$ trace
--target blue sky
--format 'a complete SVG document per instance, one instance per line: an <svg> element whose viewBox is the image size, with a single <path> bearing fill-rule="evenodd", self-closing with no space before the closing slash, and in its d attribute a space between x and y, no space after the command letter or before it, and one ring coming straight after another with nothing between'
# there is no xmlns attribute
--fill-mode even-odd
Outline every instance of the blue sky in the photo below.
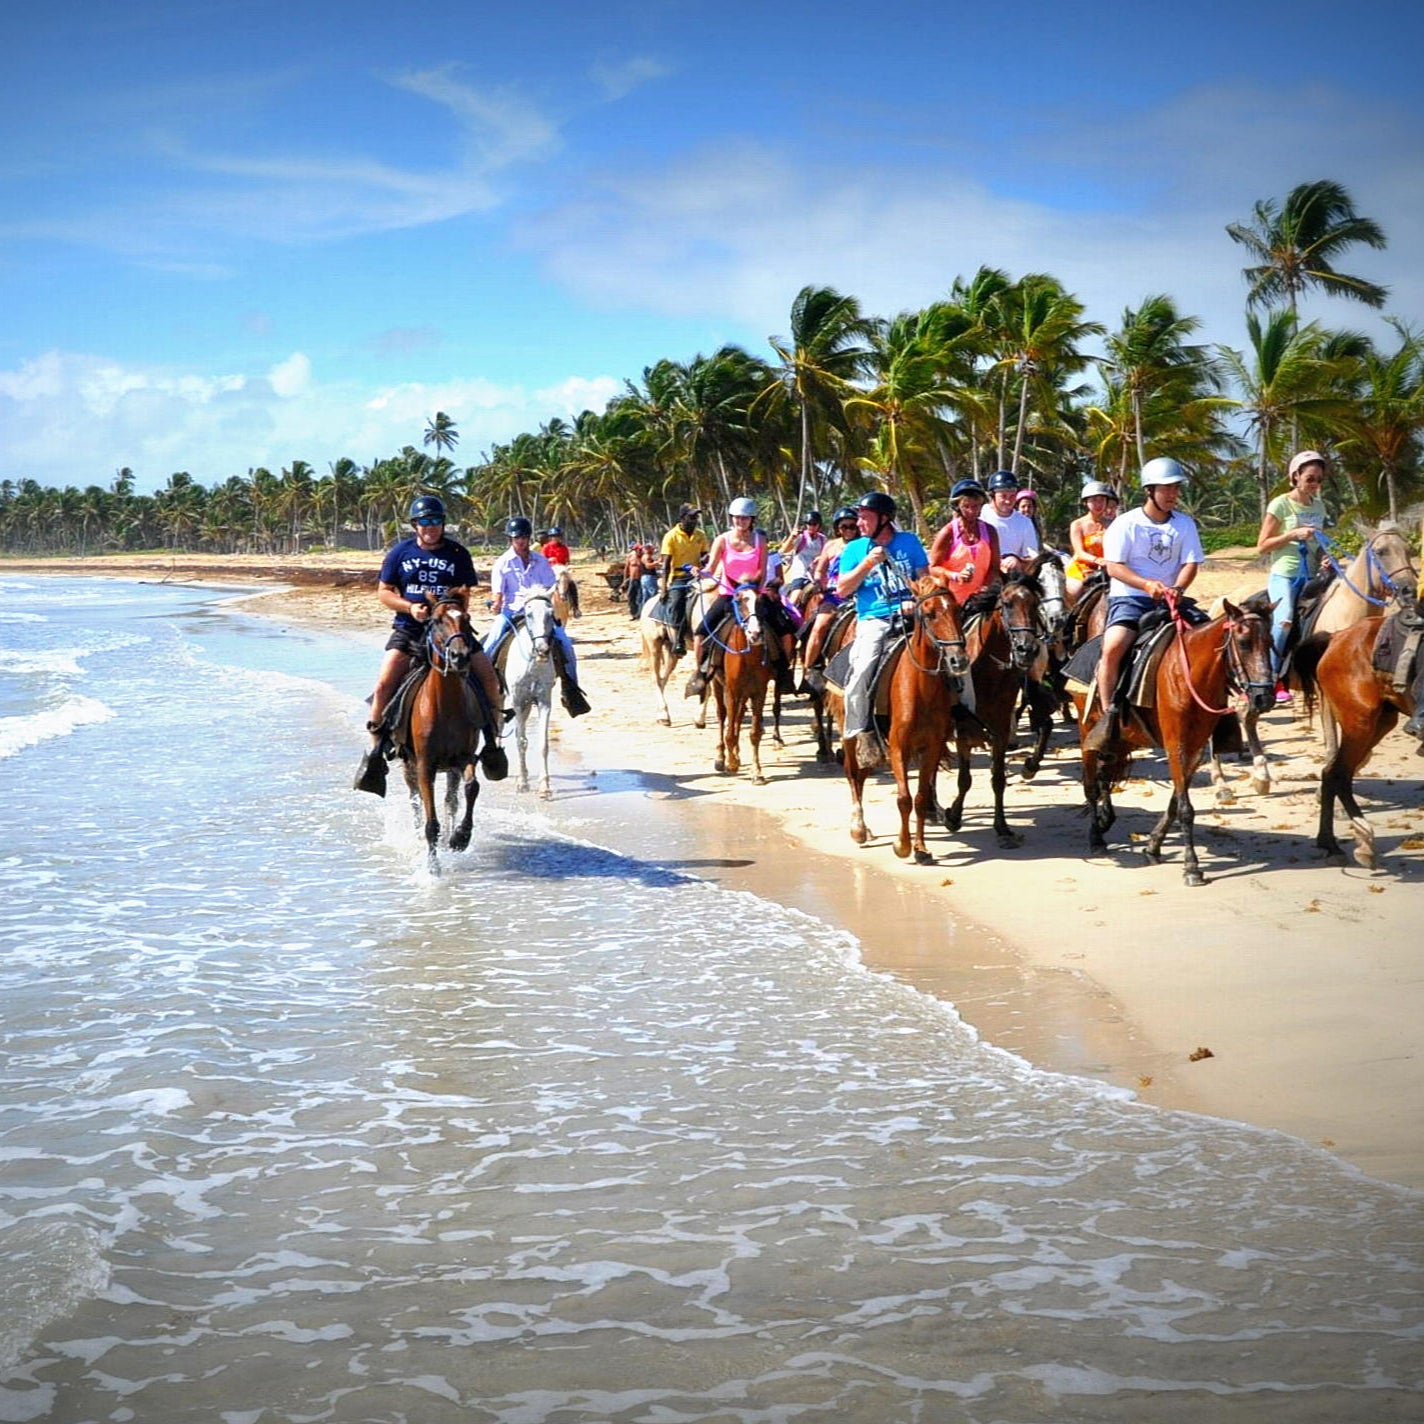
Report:
<svg viewBox="0 0 1424 1424"><path fill-rule="evenodd" d="M458 3L454 0L59 0L3 7L0 51L0 478L105 485L126 464L148 490L182 468L207 485L256 466L372 459L414 443L437 408L457 420L462 464L514 433L601 403L647 365L736 341L765 356L802 284L833 284L883 316L928 303L981 264L1057 274L1108 325L1148 293L1165 291L1204 322L1204 339L1242 344L1243 256L1222 228L1303 180L1340 180L1391 238L1386 252L1361 251L1348 267L1392 288L1391 313L1424 324L1424 8L1415 3L972 5L936 3ZM1377 317L1348 303L1313 303L1308 314L1387 336Z"/></svg>

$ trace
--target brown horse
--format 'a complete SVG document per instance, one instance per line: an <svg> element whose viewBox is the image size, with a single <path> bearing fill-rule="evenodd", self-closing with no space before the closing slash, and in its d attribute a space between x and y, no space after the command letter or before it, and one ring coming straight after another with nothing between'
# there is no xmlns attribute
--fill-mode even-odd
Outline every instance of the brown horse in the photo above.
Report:
<svg viewBox="0 0 1424 1424"><path fill-rule="evenodd" d="M722 627L722 657L711 679L711 690L717 709L719 737L714 770L734 775L740 768L740 726L745 713L751 709L750 740L755 785L766 783L759 758L767 689L771 673L754 587L742 586L733 593L733 618Z"/></svg>
<svg viewBox="0 0 1424 1424"><path fill-rule="evenodd" d="M893 674L889 691L890 710L889 757L897 788L900 830L893 850L902 859L913 853L917 865L934 863L924 841L925 822L933 807L935 775L954 731L954 712L959 703L970 667L958 605L946 570L934 568L912 585L915 608L910 636ZM856 810L863 831L859 792L865 777L852 751L845 759ZM917 759L920 779L913 798L909 786L910 767ZM917 818L912 839L909 825L911 805Z"/></svg>
<svg viewBox="0 0 1424 1424"><path fill-rule="evenodd" d="M467 677L471 655L477 643L463 598L446 598L436 601L428 621L427 648L430 671L414 695L409 718L408 742L399 749L410 794L419 799L431 873L439 874L437 846L442 828L436 813L434 783L439 772L446 772L446 821L454 822L459 786L464 784L464 811L460 823L451 830L448 844L453 851L465 850L471 838L474 805L480 791L474 766L485 715Z"/></svg>
<svg viewBox="0 0 1424 1424"><path fill-rule="evenodd" d="M1308 705L1313 704L1318 689L1327 713L1338 724L1338 746L1322 770L1317 847L1341 862L1344 855L1334 833L1334 809L1337 799L1348 815L1355 835L1354 859L1365 869L1375 869L1377 861L1373 831L1362 814L1353 792L1354 777L1376 746L1396 724L1401 711L1410 719L1405 730L1424 738L1424 670L1417 673L1410 688L1397 687L1389 673L1376 670L1371 659L1375 642L1388 619L1377 615L1333 635L1314 669L1301 668L1301 678Z"/></svg>
<svg viewBox="0 0 1424 1424"><path fill-rule="evenodd" d="M968 650L973 686L974 719L964 718L956 726L957 795L942 817L946 828L955 833L960 828L965 800L972 782L971 747L986 744L991 756L991 784L994 800L994 828L1001 848L1011 848L1022 843L1022 837L1010 828L1004 810L1007 750L1016 725L1019 702L1027 677L1039 659L1042 647L1042 630L1039 613L1041 588L1032 576L1012 574L1007 577L992 610L968 631Z"/></svg>
<svg viewBox="0 0 1424 1424"><path fill-rule="evenodd" d="M1221 720L1232 714L1226 700L1233 689L1246 695L1252 706L1263 711L1274 699L1269 618L1225 602L1223 616L1192 628L1178 617L1176 628L1153 673L1153 706L1136 708L1121 719L1116 737L1102 753L1089 752L1085 743L1103 708L1086 709L1090 694L1073 692L1083 739L1083 784L1091 815L1090 850L1094 855L1107 852L1106 834L1115 821L1112 788L1124 779L1133 748L1163 748L1174 787L1168 807L1151 832L1144 848L1149 858L1160 861L1163 841L1174 822L1180 818L1185 848L1183 881L1190 887L1204 884L1194 844L1194 817L1189 785Z"/></svg>

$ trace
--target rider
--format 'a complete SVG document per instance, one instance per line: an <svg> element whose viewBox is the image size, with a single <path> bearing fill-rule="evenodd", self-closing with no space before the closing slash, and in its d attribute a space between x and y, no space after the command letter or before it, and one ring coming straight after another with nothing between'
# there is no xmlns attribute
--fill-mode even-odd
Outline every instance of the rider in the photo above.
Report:
<svg viewBox="0 0 1424 1424"><path fill-rule="evenodd" d="M1079 499L1088 511L1074 519L1068 528L1073 557L1065 569L1067 592L1075 599L1084 582L1091 574L1104 567L1103 552L1103 538L1110 521L1107 513L1109 502L1116 494L1112 486L1100 480L1087 480L1082 487Z"/></svg>
<svg viewBox="0 0 1424 1424"><path fill-rule="evenodd" d="M1097 672L1097 692L1103 714L1083 743L1089 752L1102 752L1117 733L1120 714L1115 695L1119 674L1143 616L1171 593L1181 594L1193 583L1204 557L1197 527L1189 515L1177 509L1183 484L1190 478L1177 460L1158 456L1143 465L1139 479L1145 494L1144 504L1115 519L1103 537L1104 560L1111 577L1106 627Z"/></svg>
<svg viewBox="0 0 1424 1424"><path fill-rule="evenodd" d="M812 566L812 582L825 591L813 617L804 650L805 673L802 690L813 693L822 693L826 687L821 655L836 613L844 601L836 591L841 556L846 546L858 536L858 515L855 506L841 506L833 515L834 536L826 544Z"/></svg>
<svg viewBox="0 0 1424 1424"><path fill-rule="evenodd" d="M1298 452L1290 461L1288 470L1289 490L1270 501L1263 517L1256 546L1258 552L1273 554L1268 581L1268 596L1273 602L1273 670L1279 681L1299 593L1318 565L1319 545L1312 536L1326 525L1326 508L1319 493L1326 473L1325 457L1315 450ZM1277 682L1277 700L1288 700L1290 694Z"/></svg>
<svg viewBox="0 0 1424 1424"><path fill-rule="evenodd" d="M528 517L516 516L508 520L505 530L511 545L495 562L491 571L492 600L491 607L495 619L484 640L484 649L492 661L501 645L514 632L520 609L533 590L540 588L553 589L557 580L552 567L542 554L531 549L532 525ZM576 717L591 709L577 682L576 655L567 631L560 625L555 628L555 663L560 679L563 704L570 715Z"/></svg>
<svg viewBox="0 0 1424 1424"><path fill-rule="evenodd" d="M965 586L955 590L956 601L962 603L970 596L994 581L1001 564L997 528L981 515L987 497L984 488L972 477L956 481L949 495L955 514L935 535L930 548L930 564L950 569L952 578ZM987 547L987 557L980 556L978 547L981 543Z"/></svg>
<svg viewBox="0 0 1424 1424"><path fill-rule="evenodd" d="M708 554L708 542L697 522L702 512L698 507L685 503L680 508L678 520L667 532L662 541L660 551L662 563L657 592L664 598L665 622L674 630L674 656L679 657L685 653L688 627L688 605L696 570L701 568Z"/></svg>
<svg viewBox="0 0 1424 1424"><path fill-rule="evenodd" d="M1045 541L1039 515L1039 504L1037 491L1026 487L1018 490L1014 502L1015 510L1028 519L1034 526L1038 548L1043 549Z"/></svg>
<svg viewBox="0 0 1424 1424"><path fill-rule="evenodd" d="M995 528L998 538L1001 571L1006 574L1025 567L1039 552L1040 540L1034 522L1015 508L1019 488L1017 478L1010 471L998 470L990 476L987 487L991 502L982 511L982 519Z"/></svg>
<svg viewBox="0 0 1424 1424"><path fill-rule="evenodd" d="M799 531L787 536L780 546L780 553L791 558L784 591L786 596L791 596L812 582L812 566L824 550L828 541L822 527L822 517L819 510L811 509Z"/></svg>
<svg viewBox="0 0 1424 1424"><path fill-rule="evenodd" d="M855 753L861 766L872 766L878 758L873 731L873 680L891 629L891 620L910 596L910 581L925 574L930 560L918 536L895 528L896 503L887 493L877 490L865 493L857 503L857 519L860 536L848 544L842 554L836 589L841 598L856 596L857 620L845 697L843 741L849 747L855 737Z"/></svg>
<svg viewBox="0 0 1424 1424"><path fill-rule="evenodd" d="M545 559L553 566L569 566L571 559L570 549L563 541L561 528L556 525L549 528L540 551Z"/></svg>
<svg viewBox="0 0 1424 1424"><path fill-rule="evenodd" d="M440 497L422 494L411 503L409 514L412 531L385 554L378 580L378 601L395 615L371 703L367 727L373 742L363 759L355 788L385 794L385 752L389 745L383 723L384 712L409 669L413 658L424 654L425 626L434 607L429 599L455 595L467 597L478 581L469 550L445 535L446 509ZM489 745L498 745L498 712L503 700L497 676L485 652L476 647L470 665L486 706Z"/></svg>
<svg viewBox="0 0 1424 1424"><path fill-rule="evenodd" d="M732 609L733 595L740 586L751 585L757 589L757 612L770 636L765 643L772 658L777 688L784 693L793 691L790 674L795 631L779 600L766 595L768 546L765 537L755 529L757 503L749 497L733 498L728 509L730 527L713 540L704 576L719 578L719 593L694 633L694 672L687 685L685 696L701 696L707 690L707 673L702 662L703 648Z"/></svg>

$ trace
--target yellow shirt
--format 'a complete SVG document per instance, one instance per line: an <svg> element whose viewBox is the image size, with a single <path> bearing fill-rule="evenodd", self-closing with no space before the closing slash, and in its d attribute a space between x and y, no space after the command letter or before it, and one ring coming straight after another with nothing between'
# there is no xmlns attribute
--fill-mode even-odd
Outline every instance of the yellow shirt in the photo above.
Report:
<svg viewBox="0 0 1424 1424"><path fill-rule="evenodd" d="M689 564L697 568L709 549L707 538L700 529L694 529L693 534L686 534L680 524L672 527L664 537L661 547L662 556L672 556L671 583L685 583L690 576L681 566Z"/></svg>

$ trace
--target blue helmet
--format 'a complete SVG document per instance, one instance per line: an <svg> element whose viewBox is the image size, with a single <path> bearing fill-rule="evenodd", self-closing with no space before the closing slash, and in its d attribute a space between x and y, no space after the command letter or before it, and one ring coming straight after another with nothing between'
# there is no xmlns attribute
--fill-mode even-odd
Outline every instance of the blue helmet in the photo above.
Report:
<svg viewBox="0 0 1424 1424"><path fill-rule="evenodd" d="M443 502L439 497L427 494L419 496L411 503L409 514L409 518L413 521L423 518L436 518L444 522L446 515L446 510Z"/></svg>
<svg viewBox="0 0 1424 1424"><path fill-rule="evenodd" d="M969 495L976 497L982 502L987 498L984 488L975 480L971 478L963 478L955 483L950 492L951 502L957 502L962 496Z"/></svg>
<svg viewBox="0 0 1424 1424"><path fill-rule="evenodd" d="M1013 473L1006 470L995 471L990 477L987 486L988 491L992 494L1003 490L1017 491L1019 487L1019 481Z"/></svg>
<svg viewBox="0 0 1424 1424"><path fill-rule="evenodd" d="M551 538L562 538L562 531L560 527L556 525L550 527L548 531L548 536Z"/></svg>
<svg viewBox="0 0 1424 1424"><path fill-rule="evenodd" d="M515 516L508 520L506 526L506 533L509 538L523 537L527 538L532 537L533 528L532 523L526 516Z"/></svg>

